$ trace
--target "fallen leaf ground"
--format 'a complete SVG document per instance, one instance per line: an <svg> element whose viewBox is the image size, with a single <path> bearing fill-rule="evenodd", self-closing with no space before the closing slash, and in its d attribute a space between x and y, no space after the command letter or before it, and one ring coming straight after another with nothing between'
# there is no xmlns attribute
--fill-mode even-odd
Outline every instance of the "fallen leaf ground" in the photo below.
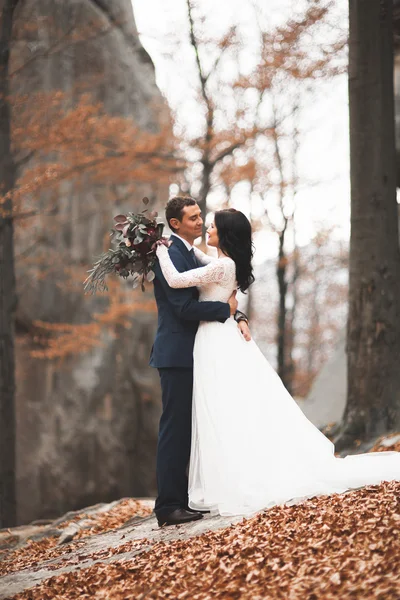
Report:
<svg viewBox="0 0 400 600"><path fill-rule="evenodd" d="M297 505L276 507L254 517L216 532L209 532L194 538L154 544L151 549L127 560L112 564L99 563L85 569L66 573L48 579L39 585L14 596L13 600L84 600L88 599L119 600L185 599L196 600L216 599L287 600L345 600L349 599L400 600L400 482L385 482L378 486L371 486L345 494L314 498Z"/></svg>
<svg viewBox="0 0 400 600"><path fill-rule="evenodd" d="M83 513L59 525L59 529L64 529L73 523L83 519L87 520L88 522L93 521L93 526L83 529L77 533L72 543L65 545L58 546L59 539L56 537L50 537L37 541L30 540L22 547L7 554L9 555L0 562L0 577L24 569L35 567L47 560L70 554L73 550L78 548L84 544L78 540L99 533L109 531L119 528L130 519L135 516L145 517L151 514L152 510L144 506L139 502L134 499L129 498L122 501L114 508L104 513L92 515L87 515ZM108 551L106 548L106 555Z"/></svg>

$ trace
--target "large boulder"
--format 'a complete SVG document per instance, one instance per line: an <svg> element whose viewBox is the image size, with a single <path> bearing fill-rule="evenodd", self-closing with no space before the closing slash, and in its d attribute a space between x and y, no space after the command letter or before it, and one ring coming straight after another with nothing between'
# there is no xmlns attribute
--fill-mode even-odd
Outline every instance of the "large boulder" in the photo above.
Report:
<svg viewBox="0 0 400 600"><path fill-rule="evenodd" d="M155 328L156 316L150 293L138 299L147 301L147 306L128 317L128 326L105 327L100 336L101 345L85 353L69 356L62 361L32 358L31 351L37 348L35 320L57 323L87 323L107 306L104 298L83 296L81 275L102 250L114 215L125 210L135 210L144 194L163 203L167 200L167 187L138 181L133 196L123 202L113 197L106 186L95 185L89 181L78 188L65 180L58 188L51 216L39 215L30 227L16 226L16 253L19 303L17 313L17 487L18 523L24 523L40 518L51 518L64 511L125 496L155 495L155 454L160 404L158 376L147 364ZM164 103L156 84L153 64L138 37L130 0L116 0L112 3L99 0L25 0L17 8L11 59L13 97L37 98L36 93L62 89L74 103L82 92L90 92L110 114L132 118L143 130L156 131L160 123L160 107ZM130 288L120 285L128 302L139 301ZM35 207L44 209L48 196L34 197ZM21 172L36 163L33 155L21 168Z"/></svg>
<svg viewBox="0 0 400 600"><path fill-rule="evenodd" d="M317 427L322 428L330 424L340 422L344 413L346 403L347 387L347 366L346 343L346 331L342 330L340 334L334 351L331 357L319 372L306 399L297 401L299 405L309 420Z"/></svg>

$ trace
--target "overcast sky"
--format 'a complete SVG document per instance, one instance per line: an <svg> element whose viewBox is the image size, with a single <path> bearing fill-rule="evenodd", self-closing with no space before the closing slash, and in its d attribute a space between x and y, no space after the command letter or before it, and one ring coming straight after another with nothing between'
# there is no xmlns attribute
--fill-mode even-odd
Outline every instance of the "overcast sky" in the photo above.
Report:
<svg viewBox="0 0 400 600"><path fill-rule="evenodd" d="M350 203L347 78L343 75L333 82L322 85L319 94L303 112L303 126L308 132L302 144L298 167L300 176L314 183L298 194L296 220L299 244L306 244L321 224L331 223L338 226L336 233L338 237L347 239L349 234L349 209ZM172 33L181 39L187 35L186 0L133 0L134 14L142 43L152 58L155 65L157 84L175 111L181 105L181 99L194 81L193 58L189 47L187 52L180 52L178 56L166 58L164 39ZM268 11L268 19L271 24L282 21L288 13L292 4L291 0L197 0L208 16L212 35L222 33L230 24L239 20L244 27L250 27L254 14L251 7L253 3ZM257 263L276 254L277 247L275 236L264 232L256 237ZM181 108L180 119L191 121L196 118L192 110ZM239 188L231 203L238 209L242 208ZM346 0L338 0L338 6L344 16Z"/></svg>

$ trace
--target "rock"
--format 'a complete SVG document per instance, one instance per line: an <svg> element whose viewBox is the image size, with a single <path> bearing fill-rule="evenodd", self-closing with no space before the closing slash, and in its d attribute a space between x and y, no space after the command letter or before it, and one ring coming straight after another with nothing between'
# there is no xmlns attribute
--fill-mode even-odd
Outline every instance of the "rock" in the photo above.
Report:
<svg viewBox="0 0 400 600"><path fill-rule="evenodd" d="M344 329L340 334L335 350L332 357L323 367L316 378L307 399L297 402L309 420L318 428L322 428L331 423L337 423L341 421L344 411L346 402L347 386L347 359L345 351L346 333Z"/></svg>
<svg viewBox="0 0 400 600"><path fill-rule="evenodd" d="M64 530L54 527L50 526L40 531L32 533L26 538L20 540L19 546L24 545L28 541L40 541L44 539L52 538L56 537L57 538L61 536Z"/></svg>
<svg viewBox="0 0 400 600"><path fill-rule="evenodd" d="M384 439L380 440L380 445L386 447L386 448L390 448L400 442L400 434L396 434L398 435L391 436Z"/></svg>
<svg viewBox="0 0 400 600"><path fill-rule="evenodd" d="M137 312L130 320L128 329L121 326L110 332L104 327L99 345L85 354L68 358L61 363L50 360L32 359L30 352L37 348L34 323L37 319L53 323L88 323L105 308L104 298L84 296L80 279L102 249L114 215L135 208L143 196L166 202L168 188L137 181L135 196L117 204L114 191L88 182L79 190L67 181L60 184L53 217L40 216L27 228L17 225L15 235L18 295L19 299L16 317L17 439L17 510L19 523L52 518L67 510L126 496L146 496L155 494L155 455L160 405L158 373L147 366L156 324L156 314L150 310ZM28 0L18 5L11 56L12 94L34 99L36 93L62 89L74 103L81 91L89 91L111 114L133 118L143 129L156 130L159 126L162 97L156 85L153 65L138 37L130 0L116 0L112 3L96 0ZM73 23L88 28L84 37L75 43L63 42L54 47L57 36L67 35ZM44 193L34 199L35 208L42 209L48 199ZM41 278L36 261L48 261L46 277ZM132 301L132 291L122 284L127 303ZM34 156L21 167L21 173L37 160ZM96 23L96 35L89 35L90 23ZM64 275L64 268L77 270L74 276ZM57 256L51 254L51 243L57 243ZM32 99L32 112L37 107Z"/></svg>
<svg viewBox="0 0 400 600"><path fill-rule="evenodd" d="M59 545L72 541L72 540L80 530L82 528L78 525L80 524L75 524L73 523L64 529L59 539L58 543Z"/></svg>
<svg viewBox="0 0 400 600"><path fill-rule="evenodd" d="M62 530L48 526L39 526L30 524L10 529L6 529L0 530L0 550L5 551L14 550L18 547L20 547L25 544L29 540L36 541L51 537L57 537L61 535Z"/></svg>
<svg viewBox="0 0 400 600"><path fill-rule="evenodd" d="M26 569L0 577L0 600L4 600L49 578L59 574L88 567L98 562L105 563L128 560L139 553L148 551L156 542L167 542L178 539L187 539L209 531L216 531L243 520L243 517L226 517L206 515L203 519L184 525L172 526L159 528L154 516L142 519L134 525L125 525L121 528L82 539L79 547L74 547L74 542L65 549L68 554L61 554L58 558L45 561L40 561L31 568ZM128 548L131 542L133 547Z"/></svg>
<svg viewBox="0 0 400 600"><path fill-rule="evenodd" d="M99 522L95 517L100 517L105 513L109 513L120 505L123 511L126 501L133 501L135 508L142 507L145 513L154 506L154 499L150 498L137 500L129 498L122 498L118 500L110 503L102 503L84 508L84 509L76 511L70 511L53 521L50 521L46 524L38 525L34 522L27 525L4 529L0 530L0 550L4 552L3 558L8 556L9 552L20 548L30 542L37 542L45 539L54 538L59 538L58 545L64 544L73 540L79 532L91 529ZM127 518L123 523L122 527L127 527L143 521L145 517L136 514L131 518ZM76 519L82 514L83 519ZM115 529L119 529L122 526L116 527L114 522ZM66 523L67 527L63 527Z"/></svg>
<svg viewBox="0 0 400 600"><path fill-rule="evenodd" d="M110 503L99 503L95 505L91 506L75 511L69 511L62 516L52 521L52 526L58 526L71 520L80 515L97 514L101 512L105 512L109 510L119 503L122 500L120 500Z"/></svg>

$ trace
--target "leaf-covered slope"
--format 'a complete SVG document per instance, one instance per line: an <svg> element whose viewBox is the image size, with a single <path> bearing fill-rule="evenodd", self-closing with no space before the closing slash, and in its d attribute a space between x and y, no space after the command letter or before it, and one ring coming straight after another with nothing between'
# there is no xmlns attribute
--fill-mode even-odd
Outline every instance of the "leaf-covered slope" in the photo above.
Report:
<svg viewBox="0 0 400 600"><path fill-rule="evenodd" d="M80 562L67 545L53 568L58 569L63 565L64 572L43 579L39 585L9 597L15 600L110 598L114 600L177 598L204 599L209 598L234 599L238 598L296 600L364 599L387 600L400 597L400 580L398 572L400 563L400 523L399 504L400 482L389 482L343 494L314 498L293 506L281 506L215 531L206 531L216 517L205 517L195 531L189 526L158 529L153 518L148 523L149 538L126 541L129 528L119 530L120 546L103 550L103 554L85 554ZM100 561L86 568L81 568L81 563L91 559ZM31 571L40 570L40 563L29 566ZM17 589L11 585L8 590Z"/></svg>

